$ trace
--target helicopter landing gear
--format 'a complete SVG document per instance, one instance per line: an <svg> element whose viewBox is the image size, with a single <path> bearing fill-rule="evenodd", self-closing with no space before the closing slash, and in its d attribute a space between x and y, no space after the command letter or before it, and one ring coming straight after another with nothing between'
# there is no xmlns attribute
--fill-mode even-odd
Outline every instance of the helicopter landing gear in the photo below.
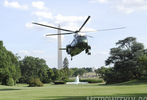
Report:
<svg viewBox="0 0 147 100"><path fill-rule="evenodd" d="M91 52L88 52L88 55L91 55Z"/></svg>
<svg viewBox="0 0 147 100"><path fill-rule="evenodd" d="M73 58L72 57L71 55L71 62Z"/></svg>
<svg viewBox="0 0 147 100"><path fill-rule="evenodd" d="M90 48L88 48L85 50L85 54L86 53L89 55L91 55L91 52L89 52Z"/></svg>
<svg viewBox="0 0 147 100"><path fill-rule="evenodd" d="M86 48L85 53L88 53L86 54L91 55L91 51L90 53L88 48L87 50Z"/></svg>

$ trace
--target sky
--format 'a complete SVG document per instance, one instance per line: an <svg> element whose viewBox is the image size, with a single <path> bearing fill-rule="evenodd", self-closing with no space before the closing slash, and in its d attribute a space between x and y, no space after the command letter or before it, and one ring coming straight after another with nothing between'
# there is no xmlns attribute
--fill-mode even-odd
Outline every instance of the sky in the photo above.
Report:
<svg viewBox="0 0 147 100"><path fill-rule="evenodd" d="M147 0L0 0L0 40L4 41L4 46L15 54L17 54L22 58L25 56L30 56L39 57L45 59L49 67L54 68L52 67L57 67L57 36L51 37L45 37L45 34L57 33L57 30L46 28L32 24L32 22L37 22L50 25L57 26L60 24L61 27L73 30L77 30L83 23L88 16L92 16L88 22L81 31L90 31L110 28L121 27L126 27L125 29L110 31L100 32L100 31L88 33L86 34L95 37L93 38L88 38L88 42L92 49L91 51L91 55L86 55L84 51L80 54L74 57L71 62L70 57L64 50L63 52L63 60L66 56L69 61L69 67L79 67L77 68L86 67L93 67L97 68L105 65L105 60L110 56L109 53L111 48L116 47L115 43L118 41L130 36L136 37L138 42L144 43L146 49L147 45L147 27L146 29L147 23ZM69 35L62 37L62 47L65 47L73 41L73 35Z"/></svg>

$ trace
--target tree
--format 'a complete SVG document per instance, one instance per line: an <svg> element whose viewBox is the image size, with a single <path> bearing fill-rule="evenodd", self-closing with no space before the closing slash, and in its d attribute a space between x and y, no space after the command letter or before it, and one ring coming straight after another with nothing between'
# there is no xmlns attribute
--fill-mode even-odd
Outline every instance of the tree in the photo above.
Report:
<svg viewBox="0 0 147 100"><path fill-rule="evenodd" d="M76 69L73 75L76 76L78 75L83 76L83 74L87 71L83 68L78 68L80 69Z"/></svg>
<svg viewBox="0 0 147 100"><path fill-rule="evenodd" d="M63 63L63 69L60 70L61 76L62 76L62 80L67 80L71 74L69 68L69 63L67 57L65 57Z"/></svg>
<svg viewBox="0 0 147 100"><path fill-rule="evenodd" d="M11 52L6 49L3 45L3 43L4 42L0 41L0 83L2 83L4 85L15 85L18 80L20 77L21 76L19 64L17 57Z"/></svg>
<svg viewBox="0 0 147 100"><path fill-rule="evenodd" d="M67 58L68 57L65 57L63 63L63 68L68 68L69 66L69 62Z"/></svg>
<svg viewBox="0 0 147 100"><path fill-rule="evenodd" d="M98 70L95 70L96 75L100 77L100 78L104 78L105 76L105 75L107 68L103 66L102 67L97 69Z"/></svg>
<svg viewBox="0 0 147 100"><path fill-rule="evenodd" d="M48 82L52 82L50 81L54 80L54 73L52 69L50 67L47 71L48 78Z"/></svg>
<svg viewBox="0 0 147 100"><path fill-rule="evenodd" d="M147 77L147 54L144 55L139 58L139 62L141 67L140 71L141 70L143 75L145 76L143 77Z"/></svg>
<svg viewBox="0 0 147 100"><path fill-rule="evenodd" d="M53 81L58 80L62 79L61 78L61 74L59 70L55 68L52 69L54 73L54 76L52 78Z"/></svg>
<svg viewBox="0 0 147 100"><path fill-rule="evenodd" d="M36 58L31 56L27 56L22 60L20 62L20 66L22 74L22 76L20 80L21 82L28 83L31 77L32 78L40 78L41 81L45 83L46 83L46 79L48 78L48 74L47 73L48 67L45 60L43 59L37 58L36 56Z"/></svg>
<svg viewBox="0 0 147 100"><path fill-rule="evenodd" d="M88 68L83 68L88 72L93 72L93 69L91 68L86 67Z"/></svg>
<svg viewBox="0 0 147 100"><path fill-rule="evenodd" d="M29 82L29 87L39 87L43 86L43 84L40 80L39 78L31 78Z"/></svg>
<svg viewBox="0 0 147 100"><path fill-rule="evenodd" d="M144 46L143 44L136 41L136 38L132 37L128 37L123 40L120 40L116 43L117 47L111 49L110 53L110 57L106 60L106 65L108 65L113 64L114 66L113 71L112 69L112 74L116 74L114 75L112 75L114 79L113 81L116 82L122 82L127 81L132 79L136 79L141 77L140 65L138 62L139 56L140 58L143 54L144 56Z"/></svg>

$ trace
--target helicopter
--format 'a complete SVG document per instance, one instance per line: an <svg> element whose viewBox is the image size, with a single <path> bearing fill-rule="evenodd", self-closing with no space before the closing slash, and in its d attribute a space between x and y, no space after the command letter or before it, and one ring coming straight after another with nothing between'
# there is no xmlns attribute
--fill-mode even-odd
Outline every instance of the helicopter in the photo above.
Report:
<svg viewBox="0 0 147 100"><path fill-rule="evenodd" d="M75 31L67 29L65 29L57 27L52 26L39 23L33 22L31 23L38 25L46 27L51 28L58 30L60 30L68 32L69 33L54 34L47 34L46 36L62 35L65 35L74 34L74 38L72 42L65 47L67 48L60 48L60 50L66 50L67 54L69 54L71 57L71 61L72 59L72 57L78 55L79 54L83 51L86 51L84 52L88 55L91 55L90 49L91 51L91 47L88 43L88 39L87 38L92 36L84 35L78 34L80 33L82 29L88 21L90 18L90 16L87 17L87 18L79 29ZM122 29L126 27L118 27L120 28L115 28L109 29L97 30L100 31L106 31L111 30ZM91 31L86 31L89 32Z"/></svg>

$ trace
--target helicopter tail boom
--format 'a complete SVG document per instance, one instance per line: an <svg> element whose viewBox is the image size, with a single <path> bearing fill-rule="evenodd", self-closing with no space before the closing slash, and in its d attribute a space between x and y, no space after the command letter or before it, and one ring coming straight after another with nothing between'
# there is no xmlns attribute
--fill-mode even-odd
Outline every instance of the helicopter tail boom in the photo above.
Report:
<svg viewBox="0 0 147 100"><path fill-rule="evenodd" d="M59 50L66 50L66 48L59 48Z"/></svg>

